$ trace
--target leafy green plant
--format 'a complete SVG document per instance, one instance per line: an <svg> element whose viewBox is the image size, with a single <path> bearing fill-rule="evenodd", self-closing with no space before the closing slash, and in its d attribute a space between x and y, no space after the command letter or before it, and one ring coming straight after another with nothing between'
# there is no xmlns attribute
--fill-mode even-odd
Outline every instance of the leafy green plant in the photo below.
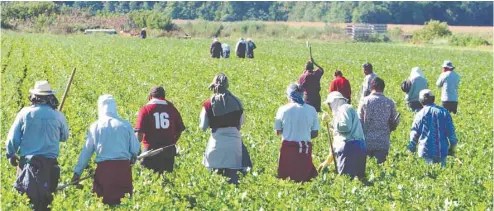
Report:
<svg viewBox="0 0 494 211"><path fill-rule="evenodd" d="M55 194L51 210L290 210L492 210L493 177L492 172L493 141L492 130L492 108L492 53L483 51L395 45L376 43L334 43L315 41L311 42L314 59L327 71L321 81L321 96L326 97L332 70L341 69L355 91L352 97L353 107L357 106L360 85L362 81L361 64L367 60L373 64L375 71L386 83L385 95L395 100L397 108L401 115L401 124L391 135L391 146L388 159L383 165L377 165L375 159L368 159L366 173L369 184L336 175L331 171L321 174L312 181L302 184L276 179L277 163L281 140L273 134L273 118L278 107L287 102L284 91L288 84L297 80L307 60L306 41L272 38L260 39L253 37L257 46L255 60L244 60L235 58L215 60L209 58L208 50L211 40L198 38L186 40L167 38L138 39L110 36L23 34L2 32L1 71L0 139L5 140L10 126L21 107L30 105L26 95L36 80L48 79L60 98L72 68L78 67L64 110L70 129L69 141L61 144L59 160L61 171L60 183L69 183L89 126L97 117L97 97L105 93L114 95L120 116L134 124L137 110L147 102L149 87L162 84L167 90L167 99L173 102L181 113L187 128L178 143L182 151L176 160L174 172L160 176L136 164L133 168L134 195L126 196L120 206L111 208L102 204L91 190L92 180L84 181L82 191L71 187ZM399 83L409 76L411 67L418 66L424 70L425 77L432 85L442 71L440 66L445 59L452 60L461 78L459 110L453 117L459 142L456 159L448 156L446 168L427 165L423 160L405 151L414 114L407 110ZM237 186L228 185L223 177L207 171L201 163L209 133L204 132L197 127L202 102L212 94L207 88L213 76L224 71L229 77L231 91L243 101L247 123L241 129L242 138L253 160L254 167L246 176L241 175L241 184ZM13 190L16 170L2 155L0 167L1 210L30 210L27 198ZM329 153L326 129L321 129L319 137L313 140L313 161L317 166ZM220 40L233 46L238 37ZM429 86L436 96L440 96L440 89ZM6 151L2 146L0 151L3 156Z"/></svg>
<svg viewBox="0 0 494 211"><path fill-rule="evenodd" d="M448 26L446 22L441 22L436 20L432 20L430 21L425 23L423 28L419 30L414 31L412 41L415 43L419 43L428 42L436 38L441 38L446 37L451 35L452 33L448 28Z"/></svg>

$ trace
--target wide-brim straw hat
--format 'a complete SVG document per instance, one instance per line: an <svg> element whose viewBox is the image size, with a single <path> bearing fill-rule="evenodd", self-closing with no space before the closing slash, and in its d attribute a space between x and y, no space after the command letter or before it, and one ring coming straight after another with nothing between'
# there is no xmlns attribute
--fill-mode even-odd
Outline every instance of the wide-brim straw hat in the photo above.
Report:
<svg viewBox="0 0 494 211"><path fill-rule="evenodd" d="M41 96L52 95L56 93L56 91L54 90L52 90L48 82L49 81L36 81L34 87L34 88L29 90L29 93L37 95L43 95Z"/></svg>

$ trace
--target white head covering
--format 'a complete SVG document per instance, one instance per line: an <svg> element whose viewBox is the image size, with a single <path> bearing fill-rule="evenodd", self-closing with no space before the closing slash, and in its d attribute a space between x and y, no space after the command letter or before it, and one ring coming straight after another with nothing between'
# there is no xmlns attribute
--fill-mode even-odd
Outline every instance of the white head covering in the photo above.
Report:
<svg viewBox="0 0 494 211"><path fill-rule="evenodd" d="M115 101L112 95L104 94L105 95L101 95L98 100L98 116L99 118L110 117L118 117L117 109Z"/></svg>
<svg viewBox="0 0 494 211"><path fill-rule="evenodd" d="M412 80L416 78L421 77L425 78L424 75L424 74L420 68L419 67L416 67L412 68L409 78L409 80Z"/></svg>
<svg viewBox="0 0 494 211"><path fill-rule="evenodd" d="M339 92L337 91L332 91L328 96L325 102L325 103L330 105L332 111L335 113L337 112L339 107L342 105L346 104L348 100Z"/></svg>

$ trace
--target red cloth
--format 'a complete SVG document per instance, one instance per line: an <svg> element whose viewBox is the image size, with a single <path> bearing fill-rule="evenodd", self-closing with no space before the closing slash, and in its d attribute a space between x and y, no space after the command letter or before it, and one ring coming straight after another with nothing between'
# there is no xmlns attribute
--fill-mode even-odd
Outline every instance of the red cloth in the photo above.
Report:
<svg viewBox="0 0 494 211"><path fill-rule="evenodd" d="M130 162L129 160L110 160L104 161L98 163L94 177L93 186L93 190L97 195L99 197L103 197L103 203L110 205L116 205L120 204L121 200L125 195L126 192L132 195L133 188L132 181L132 172Z"/></svg>
<svg viewBox="0 0 494 211"><path fill-rule="evenodd" d="M136 126L136 130L144 134L143 140L143 144L146 149L154 149L176 143L179 136L185 128L181 115L171 102L165 100L167 104L147 104L140 109L137 119Z"/></svg>
<svg viewBox="0 0 494 211"><path fill-rule="evenodd" d="M299 142L294 142L285 140L282 144L280 152L278 171L278 178L285 179L289 178L297 182L304 182L316 177L318 174L312 160L312 142L300 142L302 145L301 149Z"/></svg>
<svg viewBox="0 0 494 211"><path fill-rule="evenodd" d="M318 94L321 88L320 84L320 80L324 72L320 69L316 69L318 70L311 72L307 70L299 77L298 83L304 88L304 92L307 94Z"/></svg>
<svg viewBox="0 0 494 211"><path fill-rule="evenodd" d="M342 95L350 101L351 99L351 87L349 82L345 77L341 76L336 76L336 77L331 83L329 90L329 92L336 91L340 92Z"/></svg>

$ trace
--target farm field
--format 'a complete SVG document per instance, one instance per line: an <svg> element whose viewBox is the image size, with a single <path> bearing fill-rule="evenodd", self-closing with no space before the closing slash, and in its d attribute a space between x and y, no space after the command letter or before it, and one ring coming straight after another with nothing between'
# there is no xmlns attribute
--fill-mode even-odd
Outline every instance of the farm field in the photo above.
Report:
<svg viewBox="0 0 494 211"><path fill-rule="evenodd" d="M1 37L1 139L4 144L8 130L19 110L29 104L28 92L36 80L48 79L60 99L73 66L78 69L63 111L68 121L71 133L68 141L61 144L59 161L61 170L60 184L69 183L89 125L97 119L97 99L102 93L112 94L115 98L120 116L135 125L137 111L147 100L149 88L154 85L164 85L167 97L180 111L187 128L177 144L182 150L176 160L174 172L161 177L138 165L133 166L134 196L125 198L117 210L303 210L490 210L493 206L493 131L493 56L491 52L450 48L435 48L381 44L335 43L316 41L311 44L314 58L326 71L321 82L321 96L325 97L334 70L338 68L351 83L353 107L357 106L363 75L360 65L368 60L373 64L375 71L386 83L385 95L394 99L401 116L401 122L396 131L392 133L390 154L385 164L377 165L375 159L368 159L366 172L370 185L335 174L331 165L328 173L321 174L311 182L300 184L276 179L277 162L281 141L272 131L277 108L287 102L284 92L287 85L297 80L308 57L305 42L288 40L255 40L257 47L253 61L234 58L217 60L209 58L210 39L183 40L166 38L139 39L113 36L69 36L5 33ZM433 86L441 71L440 66L444 60L452 60L461 77L459 111L453 117L459 142L456 159L448 157L447 166L441 170L439 165L430 166L414 155L409 155L406 150L413 114L407 110L400 84L409 74L412 67L420 66L439 102L440 90ZM198 120L202 104L212 93L207 88L215 74L225 72L230 79L230 90L243 101L247 121L240 132L251 156L255 167L242 179L239 186L228 185L222 177L207 171L201 163L209 134L200 130ZM92 180L81 182L85 189L79 190L71 187L57 193L52 204L53 210L97 210L108 209L91 191ZM11 186L15 180L15 170L5 158L5 148L1 147L1 210L28 210L27 197L18 195ZM318 138L313 140L314 148L313 154L314 164L318 165L328 154L327 130L323 127ZM233 46L236 40L222 40Z"/></svg>

